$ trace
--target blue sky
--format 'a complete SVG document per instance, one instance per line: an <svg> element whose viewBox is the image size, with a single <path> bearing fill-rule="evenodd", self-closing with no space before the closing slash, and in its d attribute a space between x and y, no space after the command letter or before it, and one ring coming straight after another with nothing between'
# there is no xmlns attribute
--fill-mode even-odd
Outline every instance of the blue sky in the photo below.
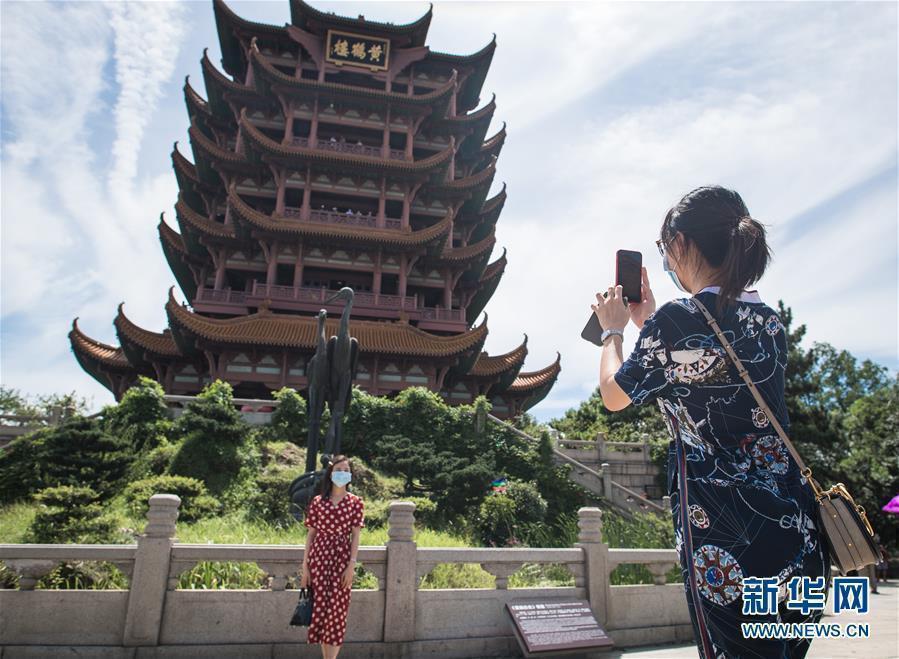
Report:
<svg viewBox="0 0 899 659"><path fill-rule="evenodd" d="M737 190L767 230L775 259L756 289L772 307L781 298L808 329L804 345L821 340L891 368L899 368L897 304L897 5L893 3L746 2L740 3L436 2L427 44L434 50L462 54L477 51L497 33L497 48L480 102L498 95L491 135L506 121L508 133L491 194L507 183L508 200L501 216L492 260L508 248L507 271L487 308L490 332L485 348L493 354L509 351L529 334L525 371L541 368L562 353L562 371L551 395L530 411L544 421L589 397L597 385L600 350L578 338L596 293L614 278L614 252L620 248L642 250L658 304L680 295L664 274L653 243L666 210L691 188L716 183ZM177 189L168 154L175 139L190 157L182 89L185 74L203 94L199 61L205 46L216 64L220 58L211 1L171 3L25 3L2 1L2 160L0 382L31 394L77 390L97 407L113 400L110 394L78 367L65 337L76 315L83 330L100 340L117 344L112 323L119 301L134 321L157 332L165 326L165 292L174 281L161 252L155 228L160 211L173 223ZM321 10L382 21L409 22L427 11L428 2L313 2ZM229 3L237 13L251 20L281 25L289 21L289 1ZM628 350L638 330L630 325L624 338Z"/></svg>

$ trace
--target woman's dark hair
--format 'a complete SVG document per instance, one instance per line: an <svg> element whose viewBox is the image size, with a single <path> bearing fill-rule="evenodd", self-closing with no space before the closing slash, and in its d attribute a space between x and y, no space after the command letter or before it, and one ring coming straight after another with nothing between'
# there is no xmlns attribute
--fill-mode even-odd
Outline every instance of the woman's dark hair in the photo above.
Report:
<svg viewBox="0 0 899 659"><path fill-rule="evenodd" d="M719 316L734 303L743 290L760 279L771 259L771 251L766 241L766 231L762 224L752 217L738 192L716 185L699 187L689 192L667 212L662 226L660 238L668 248L677 231L683 234L685 248L691 241L711 267L719 270L721 274L719 291L716 308Z"/></svg>
<svg viewBox="0 0 899 659"><path fill-rule="evenodd" d="M330 497L332 488L331 474L335 465L343 461L347 461L352 472L352 463L346 455L342 454L339 454L332 457L322 477L320 485L320 492L322 499L326 499Z"/></svg>

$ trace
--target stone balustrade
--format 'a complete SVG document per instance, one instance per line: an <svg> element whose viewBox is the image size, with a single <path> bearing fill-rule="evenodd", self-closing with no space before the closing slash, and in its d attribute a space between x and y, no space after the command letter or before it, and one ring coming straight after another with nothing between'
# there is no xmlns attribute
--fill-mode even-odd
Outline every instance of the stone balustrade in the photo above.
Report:
<svg viewBox="0 0 899 659"><path fill-rule="evenodd" d="M51 656L63 653L131 657L135 649L145 648L156 656L319 656L318 647L305 644L306 629L287 625L298 597L290 582L298 578L304 545L226 545L178 543L174 530L181 499L169 493L151 496L147 524L136 545L0 545L0 559L19 576L19 589L0 589L0 644L10 656ZM358 555L359 563L376 577L377 589L353 591L345 644L351 656L427 656L438 657L504 656L519 654L503 604L510 601L547 602L586 599L600 622L619 647L687 640L693 638L682 583L666 584L666 574L679 563L674 549L611 549L603 542L601 509L586 507L579 509L577 542L570 548L458 548L418 547L414 539L414 503L396 500L389 505L388 540L385 546L361 546ZM62 561L110 561L128 577L128 590L48 590L34 588L39 580ZM267 574L266 583L257 589L190 590L178 588L180 576L203 561L251 562ZM494 577L494 588L426 589L419 584L439 564L476 564ZM527 564L562 565L572 574L574 586L509 588L510 577ZM655 583L612 587L609 575L618 565L646 565Z"/></svg>

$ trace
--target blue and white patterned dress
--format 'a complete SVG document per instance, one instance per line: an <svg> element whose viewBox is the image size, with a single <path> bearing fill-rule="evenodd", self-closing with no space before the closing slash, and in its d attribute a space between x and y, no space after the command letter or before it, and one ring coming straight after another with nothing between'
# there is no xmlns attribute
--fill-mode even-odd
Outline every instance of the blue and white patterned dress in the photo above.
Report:
<svg viewBox="0 0 899 659"><path fill-rule="evenodd" d="M696 304L689 298L678 298L661 306L644 322L635 348L614 377L636 406L656 400L662 412L671 438L668 453L668 485L676 541L695 638L702 659L801 658L808 652L810 640L744 639L740 622L818 622L823 612L816 608L804 615L800 611L786 608L787 583L794 576L825 577L826 592L830 589L830 565L825 536L821 535L813 491ZM696 295L714 317L777 420L789 437L789 422L784 395L787 342L785 328L775 310L762 302L756 291L744 291L723 319L715 310L719 287L710 285ZM778 614L742 614L743 578L778 576Z"/></svg>

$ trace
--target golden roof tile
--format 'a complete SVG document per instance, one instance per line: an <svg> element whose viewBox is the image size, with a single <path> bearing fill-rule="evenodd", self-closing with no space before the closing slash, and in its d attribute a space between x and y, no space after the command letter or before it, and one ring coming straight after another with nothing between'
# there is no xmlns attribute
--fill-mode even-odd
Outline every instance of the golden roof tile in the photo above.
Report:
<svg viewBox="0 0 899 659"><path fill-rule="evenodd" d="M557 357L556 361L540 370L531 372L520 372L513 383L506 391L509 393L521 393L535 390L552 382L557 376L561 369L560 364L561 355L557 351Z"/></svg>
<svg viewBox="0 0 899 659"><path fill-rule="evenodd" d="M128 341L151 353L167 357L179 357L183 355L175 343L170 330L165 330L161 333L154 332L141 328L125 316L123 309L124 303L119 303L118 312L114 322L121 343Z"/></svg>
<svg viewBox="0 0 899 659"><path fill-rule="evenodd" d="M207 341L226 344L268 346L280 348L314 350L317 345L317 317L280 314L264 311L241 317L226 319L208 318L190 311L175 300L172 286L166 308L171 324ZM446 336L434 335L402 322L390 322L350 320L350 334L358 339L360 350L365 353L430 357L454 357L460 355L485 338L487 333L487 316L485 312L484 322L477 327L456 335ZM339 318L328 318L326 322L326 335L337 334Z"/></svg>
<svg viewBox="0 0 899 659"><path fill-rule="evenodd" d="M113 346L94 340L83 333L78 326L78 318L74 318L72 328L68 335L73 349L82 356L111 367L119 369L128 369L132 368L120 347Z"/></svg>
<svg viewBox="0 0 899 659"><path fill-rule="evenodd" d="M527 334L521 344L511 351L501 355L490 356L486 351L482 351L477 361L467 375L476 376L495 376L522 364L527 354Z"/></svg>

